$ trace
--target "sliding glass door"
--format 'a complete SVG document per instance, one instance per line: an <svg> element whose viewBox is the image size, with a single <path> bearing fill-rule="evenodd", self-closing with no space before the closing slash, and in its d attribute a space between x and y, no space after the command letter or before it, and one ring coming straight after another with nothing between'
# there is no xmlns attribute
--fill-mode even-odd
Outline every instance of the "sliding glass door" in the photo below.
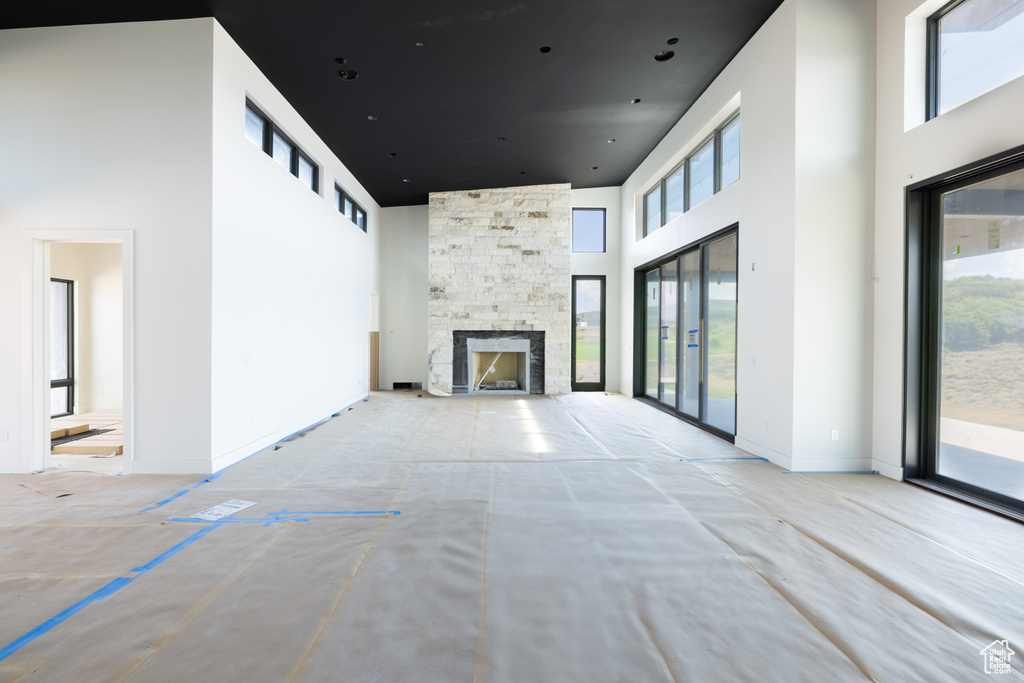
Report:
<svg viewBox="0 0 1024 683"><path fill-rule="evenodd" d="M734 233L709 244L705 250L704 269L704 279L707 295L705 302L705 353L706 369L703 387L704 406L703 419L707 424L730 434L735 434L736 392L736 327L737 237Z"/></svg>
<svg viewBox="0 0 1024 683"><path fill-rule="evenodd" d="M911 223L908 227L912 249L908 279L912 303L908 323L909 336L908 347L908 372L919 372L918 393L908 394L908 428L907 469L909 478L921 479L955 494L1024 512L1024 150L998 171L990 161L979 163L977 172L959 170L952 179L909 194ZM915 378L908 375L911 388Z"/></svg>
<svg viewBox="0 0 1024 683"><path fill-rule="evenodd" d="M716 235L668 257L658 264L638 270L637 285L643 287L643 315L636 320L644 342L637 347L641 355L638 365L644 369L638 393L722 435L733 436L735 431L736 396L737 249L737 233L734 229Z"/></svg>

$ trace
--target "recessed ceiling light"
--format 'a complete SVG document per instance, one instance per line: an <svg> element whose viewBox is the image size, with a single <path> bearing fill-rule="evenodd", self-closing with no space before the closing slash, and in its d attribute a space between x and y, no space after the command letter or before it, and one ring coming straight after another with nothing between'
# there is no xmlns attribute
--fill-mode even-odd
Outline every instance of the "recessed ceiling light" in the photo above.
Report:
<svg viewBox="0 0 1024 683"><path fill-rule="evenodd" d="M406 183L410 183L411 181L411 179L407 178L402 180L404 181L402 182Z"/></svg>
<svg viewBox="0 0 1024 683"><path fill-rule="evenodd" d="M669 45L674 45L678 43L679 39L675 37L671 38L667 41L668 46Z"/></svg>
<svg viewBox="0 0 1024 683"><path fill-rule="evenodd" d="M371 121L375 121L378 120L378 117L373 115L369 115L368 114L367 119Z"/></svg>
<svg viewBox="0 0 1024 683"><path fill-rule="evenodd" d="M526 173L525 171L521 171L518 173L523 174L525 175Z"/></svg>
<svg viewBox="0 0 1024 683"><path fill-rule="evenodd" d="M542 46L539 50L541 53L546 54L551 52L552 48L549 46Z"/></svg>
<svg viewBox="0 0 1024 683"><path fill-rule="evenodd" d="M351 70L341 70L337 73L340 79L348 81L355 80L358 76L358 72Z"/></svg>
<svg viewBox="0 0 1024 683"><path fill-rule="evenodd" d="M598 166L594 166L593 165L592 170L598 170L599 167Z"/></svg>
<svg viewBox="0 0 1024 683"><path fill-rule="evenodd" d="M397 155L398 154L393 152L388 154L389 157L396 157Z"/></svg>
<svg viewBox="0 0 1024 683"><path fill-rule="evenodd" d="M635 98L631 100L631 104L639 104L641 101L641 99L639 98Z"/></svg>
<svg viewBox="0 0 1024 683"><path fill-rule="evenodd" d="M666 50L658 52L654 56L654 60L659 62L663 62L668 60L674 57L674 52L670 50Z"/></svg>
<svg viewBox="0 0 1024 683"><path fill-rule="evenodd" d="M425 45L425 43L420 41L416 41L415 44L416 47L424 47Z"/></svg>
<svg viewBox="0 0 1024 683"><path fill-rule="evenodd" d="M504 141L507 139L504 137L498 137L497 140L500 141Z"/></svg>
<svg viewBox="0 0 1024 683"><path fill-rule="evenodd" d="M612 138L614 139L608 139L607 142L608 144L616 142L616 139Z"/></svg>
<svg viewBox="0 0 1024 683"><path fill-rule="evenodd" d="M340 65L342 65L346 63L346 59L342 57L335 57L335 62Z"/></svg>

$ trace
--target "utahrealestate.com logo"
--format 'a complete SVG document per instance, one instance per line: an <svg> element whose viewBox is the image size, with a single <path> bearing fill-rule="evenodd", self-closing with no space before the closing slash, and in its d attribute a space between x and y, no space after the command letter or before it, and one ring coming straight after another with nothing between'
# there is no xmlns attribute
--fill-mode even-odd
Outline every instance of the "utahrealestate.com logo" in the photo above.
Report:
<svg viewBox="0 0 1024 683"><path fill-rule="evenodd" d="M981 650L980 653L984 658L984 670L986 674L1009 674L1012 670L1010 663L1010 659L1016 653L1010 648L1007 640L996 640Z"/></svg>

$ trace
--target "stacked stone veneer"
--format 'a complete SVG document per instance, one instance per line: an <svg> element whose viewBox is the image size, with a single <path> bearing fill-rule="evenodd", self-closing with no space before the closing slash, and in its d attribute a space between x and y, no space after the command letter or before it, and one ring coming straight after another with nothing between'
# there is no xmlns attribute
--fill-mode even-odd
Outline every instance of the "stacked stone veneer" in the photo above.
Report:
<svg viewBox="0 0 1024 683"><path fill-rule="evenodd" d="M570 184L561 184L485 190L431 193L429 198L428 389L435 394L446 395L452 392L454 330L500 330L543 331L545 335L545 394L568 393L571 389L571 324L570 291L571 215Z"/></svg>

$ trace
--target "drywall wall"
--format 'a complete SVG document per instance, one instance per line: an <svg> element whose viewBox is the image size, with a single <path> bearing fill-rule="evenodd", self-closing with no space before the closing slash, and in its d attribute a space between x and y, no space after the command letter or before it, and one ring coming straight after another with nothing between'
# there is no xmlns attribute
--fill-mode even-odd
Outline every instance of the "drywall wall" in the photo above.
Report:
<svg viewBox="0 0 1024 683"><path fill-rule="evenodd" d="M924 123L924 84L925 21L944 4L943 0L877 0L877 133L875 175L874 286L874 357L872 458L874 469L894 477L902 475L904 272L905 247L904 187L1024 144L1024 77L1011 81L930 121Z"/></svg>
<svg viewBox="0 0 1024 683"><path fill-rule="evenodd" d="M605 291L606 299L605 362L605 386L608 391L622 391L620 368L621 352L620 348L621 340L619 332L622 326L621 311L622 272L621 263L621 192L618 187L571 190L571 200L573 208L604 208L606 212L606 253L583 253L571 252L570 257L571 275L602 275L606 276Z"/></svg>
<svg viewBox="0 0 1024 683"><path fill-rule="evenodd" d="M378 266L379 206L216 21L210 19L213 49L212 359L212 434L210 450L214 471L222 468L292 433L328 417L369 394L370 295L379 293ZM245 97L249 98L320 166L320 192L313 192L244 136ZM363 232L333 207L335 181L367 211L368 231Z"/></svg>
<svg viewBox="0 0 1024 683"><path fill-rule="evenodd" d="M797 2L789 0L776 11L633 174L622 187L621 222L622 279L620 285L621 311L620 363L622 388L630 396L633 388L634 271L637 267L738 222L739 252L737 368L737 445L788 467L792 453L794 360L793 356L795 220L795 57ZM643 194L684 159L712 130L739 107L741 114L741 179L643 239L642 235Z"/></svg>
<svg viewBox="0 0 1024 683"><path fill-rule="evenodd" d="M739 254L737 357L737 445L787 468L817 470L865 469L869 467L871 334L870 251L874 118L874 5L872 1L789 0L780 7L623 186L623 273L738 222ZM643 195L738 107L741 112L741 179L650 235L642 239ZM624 385L632 385L633 281L625 276L622 283L623 329L621 362ZM831 441L831 429L839 429L839 441Z"/></svg>
<svg viewBox="0 0 1024 683"><path fill-rule="evenodd" d="M75 413L122 408L122 299L121 246L116 244L55 242L50 247L51 277L74 280L76 329L75 348Z"/></svg>
<svg viewBox="0 0 1024 683"><path fill-rule="evenodd" d="M210 467L210 275L212 23L209 19L165 22L8 30L0 33L0 142L6 162L0 168L0 316L5 322L0 347L0 472L27 471L32 468L31 362L32 279L31 242L34 231L134 231L135 394L133 472L208 472Z"/></svg>
<svg viewBox="0 0 1024 683"><path fill-rule="evenodd" d="M391 390L395 382L421 382L425 387L426 377L428 263L429 245L428 206L420 206L387 208L381 210L381 242L384 246L381 255L380 348L380 389Z"/></svg>
<svg viewBox="0 0 1024 683"><path fill-rule="evenodd" d="M873 0L798 0L796 70L796 118L794 324L794 439L791 468L803 471L833 470L871 471L870 452L871 341L872 331L871 245L873 228L875 77L874 53L875 11Z"/></svg>

